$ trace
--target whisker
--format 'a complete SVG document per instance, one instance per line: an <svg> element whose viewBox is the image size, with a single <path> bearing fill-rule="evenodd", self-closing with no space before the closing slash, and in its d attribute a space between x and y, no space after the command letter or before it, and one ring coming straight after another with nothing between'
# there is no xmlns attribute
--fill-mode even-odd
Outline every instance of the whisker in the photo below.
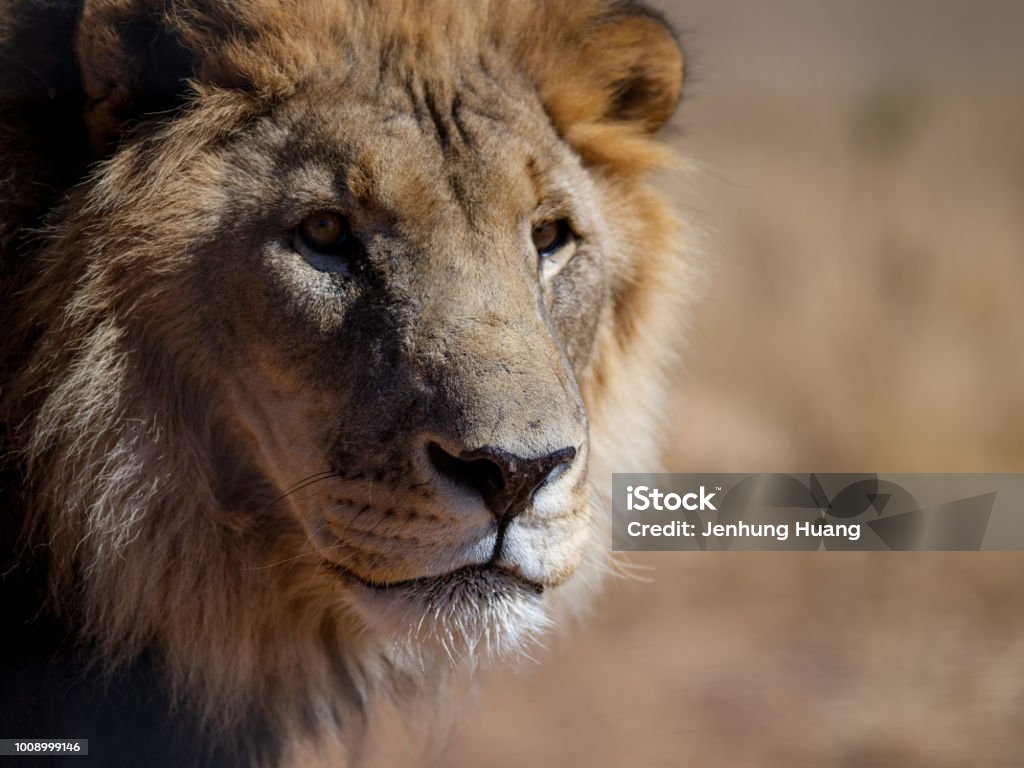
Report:
<svg viewBox="0 0 1024 768"><path fill-rule="evenodd" d="M293 494L310 486L328 479L343 476L336 470L326 470L309 476L288 487L283 493L269 502L265 508L271 507Z"/></svg>

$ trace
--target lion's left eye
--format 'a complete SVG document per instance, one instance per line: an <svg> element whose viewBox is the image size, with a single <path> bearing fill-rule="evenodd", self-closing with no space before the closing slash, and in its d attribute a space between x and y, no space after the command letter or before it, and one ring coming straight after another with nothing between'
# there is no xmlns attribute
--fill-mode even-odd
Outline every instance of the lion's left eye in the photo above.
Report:
<svg viewBox="0 0 1024 768"><path fill-rule="evenodd" d="M575 251L576 237L566 218L543 222L535 225L532 231L532 241L541 260L542 270L546 277L556 273L570 260Z"/></svg>
<svg viewBox="0 0 1024 768"><path fill-rule="evenodd" d="M361 255L361 245L353 233L347 219L339 213L328 211L319 211L308 216L295 228L293 236L293 246L306 260L319 269L334 271L338 268L337 259L341 258L346 262L351 262Z"/></svg>

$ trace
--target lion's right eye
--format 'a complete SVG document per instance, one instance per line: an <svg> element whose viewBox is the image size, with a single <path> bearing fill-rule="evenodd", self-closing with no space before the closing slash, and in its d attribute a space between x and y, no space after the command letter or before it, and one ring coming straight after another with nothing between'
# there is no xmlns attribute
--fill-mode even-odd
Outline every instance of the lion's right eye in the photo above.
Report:
<svg viewBox="0 0 1024 768"><path fill-rule="evenodd" d="M308 216L294 229L293 244L296 250L308 260L323 257L345 258L357 256L361 250L360 243L351 230L348 220L340 214L330 211L319 211Z"/></svg>
<svg viewBox="0 0 1024 768"><path fill-rule="evenodd" d="M534 226L531 234L533 243L540 259L542 274L549 279L559 272L571 259L576 249L576 237L568 221L565 218L542 222Z"/></svg>

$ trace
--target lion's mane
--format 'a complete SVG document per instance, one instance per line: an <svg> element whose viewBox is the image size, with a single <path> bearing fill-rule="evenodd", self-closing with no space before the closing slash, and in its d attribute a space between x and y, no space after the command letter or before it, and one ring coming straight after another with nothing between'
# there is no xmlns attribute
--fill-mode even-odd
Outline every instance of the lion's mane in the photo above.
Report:
<svg viewBox="0 0 1024 768"><path fill-rule="evenodd" d="M336 594L309 595L309 573L246 567L265 558L266 537L293 537L294 531L259 527L260 518L224 517L223 458L241 436L225 433L216 409L222 398L217 372L166 362L189 360L189 337L178 338L175 350L146 348L125 330L126 320L187 329L188 295L153 294L132 272L161 248L186 250L214 225L208 220L177 216L174 201L193 194L183 162L197 147L217 142L264 107L305 87L327 49L311 30L329 29L327 2L288 4L249 0L234 5L230 22L218 18L229 6L210 4L207 17L167 18L191 44L219 48L202 75L225 83L246 80L246 98L203 87L170 119L114 153L102 153L82 116L91 103L73 54L78 5L70 2L11 2L0 14L0 158L0 320L2 324L3 534L5 617L15 668L46 669L48 655L61 654L90 691L78 706L88 707L95 690L127 680L167 690L166 703L138 705L235 735L233 746L212 738L207 756L242 743L270 762L282 753L288 733L333 733L352 752L371 696L439 682L444 664L419 669L331 610ZM416 40L419 49L478 46L485 37L532 74L560 132L586 162L603 175L630 227L629 276L604 311L592 360L580 385L590 418L592 502L605 527L611 471L650 471L657 463L656 425L664 403L666 361L678 328L678 309L689 297L689 262L680 258L680 228L642 176L668 156L638 125L603 120L609 95L580 80L586 67L549 56L598 19L627 9L624 3L588 0L539 19L530 3L493 4L491 12L464 13L462 1L436 4L448 21L423 24L419 2L394 3L392 39ZM84 234L106 255L102 271L70 270L66 254L76 252ZM591 578L585 574L558 591L569 611ZM227 24L243 30L226 42L202 38ZM365 56L382 56L381 42L367 41ZM245 27L248 13L262 25L258 32ZM132 199L130 218L121 213L125 198Z"/></svg>

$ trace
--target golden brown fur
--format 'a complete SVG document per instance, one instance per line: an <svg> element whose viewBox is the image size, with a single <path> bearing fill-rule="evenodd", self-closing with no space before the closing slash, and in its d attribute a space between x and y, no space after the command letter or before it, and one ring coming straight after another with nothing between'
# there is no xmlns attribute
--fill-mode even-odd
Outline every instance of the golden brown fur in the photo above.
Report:
<svg viewBox="0 0 1024 768"><path fill-rule="evenodd" d="M0 148L12 161L2 200L5 321L3 415L27 551L43 547L54 606L86 655L115 671L149 654L172 693L227 743L260 726L272 734L251 759L281 760L291 740L339 744L357 753L364 707L374 695L438 682L452 665L491 653L515 653L535 633L580 603L608 548L606 511L612 471L652 470L664 365L690 278L677 227L643 174L668 159L652 136L676 107L682 74L680 53L661 21L632 4L615 2L252 0L237 3L88 1L77 20L47 45L73 44L78 83L43 107L4 119ZM473 494L449 480L435 453L469 457L481 444L531 458L569 446L573 457L512 515L494 519ZM363 243L360 259L337 260L293 249L295 223L316 210L342 210ZM572 221L572 250L560 272L522 257L531 227L546 218ZM16 65L35 69L4 92L5 110L68 74L27 58ZM9 10L3 44L7 63L19 56L17 38L47 15L30 4ZM77 120L52 131L66 154L47 154L47 133L31 135L32 122L73 115Z"/></svg>

